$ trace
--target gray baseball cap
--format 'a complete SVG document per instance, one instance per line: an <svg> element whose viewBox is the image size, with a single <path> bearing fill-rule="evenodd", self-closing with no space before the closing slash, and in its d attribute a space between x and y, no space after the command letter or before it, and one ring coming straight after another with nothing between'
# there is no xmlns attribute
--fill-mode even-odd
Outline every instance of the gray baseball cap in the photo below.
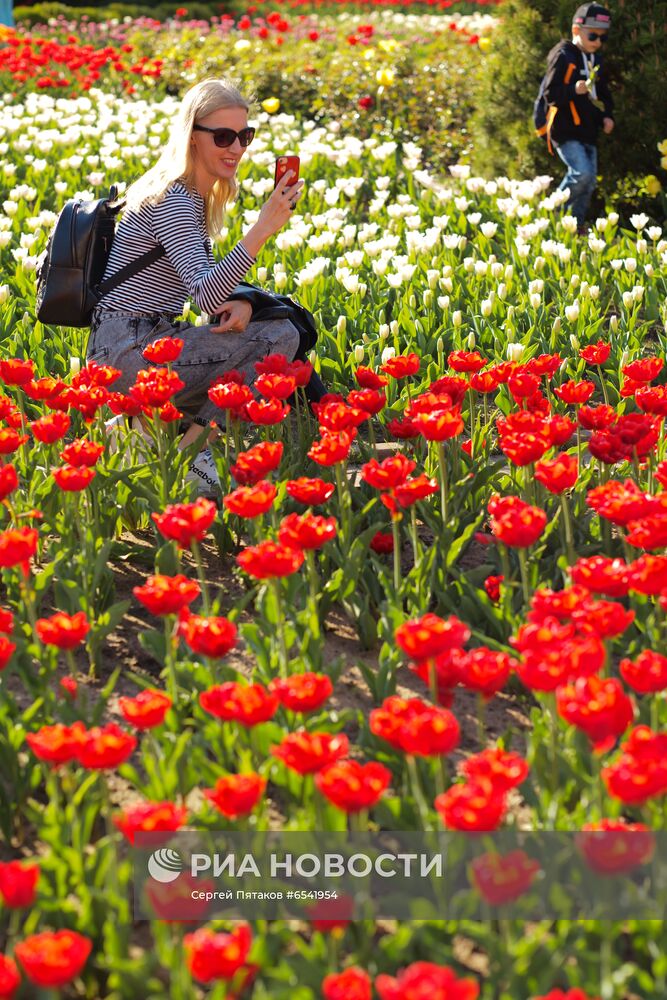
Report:
<svg viewBox="0 0 667 1000"><path fill-rule="evenodd" d="M611 16L609 10L603 6L597 3L587 3L581 5L576 11L573 18L573 25L596 30L609 30L611 25Z"/></svg>

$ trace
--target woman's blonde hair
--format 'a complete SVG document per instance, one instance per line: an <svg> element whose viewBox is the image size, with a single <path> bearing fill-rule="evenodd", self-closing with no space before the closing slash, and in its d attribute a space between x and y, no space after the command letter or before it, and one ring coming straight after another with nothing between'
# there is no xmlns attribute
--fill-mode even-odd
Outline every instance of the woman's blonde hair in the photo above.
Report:
<svg viewBox="0 0 667 1000"><path fill-rule="evenodd" d="M194 163L191 140L193 126L219 109L240 108L249 111L250 103L230 80L210 78L202 81L190 88L184 96L170 133L169 139L158 160L147 172L129 187L126 196L128 209L138 210L143 204L159 204L172 183L180 179L189 188L194 189ZM223 227L226 204L235 198L238 190L238 182L234 179L228 180L218 179L206 196L206 222L210 237L218 237Z"/></svg>

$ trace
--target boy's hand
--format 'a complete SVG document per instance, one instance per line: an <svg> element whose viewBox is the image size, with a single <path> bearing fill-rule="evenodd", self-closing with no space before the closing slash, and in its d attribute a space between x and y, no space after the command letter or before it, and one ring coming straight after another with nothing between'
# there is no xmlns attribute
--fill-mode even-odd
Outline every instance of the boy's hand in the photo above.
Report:
<svg viewBox="0 0 667 1000"><path fill-rule="evenodd" d="M603 130L605 134L610 134L613 130L615 126L614 120L606 116L603 120Z"/></svg>
<svg viewBox="0 0 667 1000"><path fill-rule="evenodd" d="M576 94L583 95L589 93L589 88L586 80L578 80L576 84L575 89Z"/></svg>

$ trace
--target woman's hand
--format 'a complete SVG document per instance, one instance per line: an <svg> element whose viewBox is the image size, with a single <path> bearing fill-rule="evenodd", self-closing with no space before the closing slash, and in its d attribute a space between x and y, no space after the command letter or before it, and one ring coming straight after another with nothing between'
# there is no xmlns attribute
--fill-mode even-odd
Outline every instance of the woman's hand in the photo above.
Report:
<svg viewBox="0 0 667 1000"><path fill-rule="evenodd" d="M218 325L212 325L210 329L212 333L243 332L250 322L252 315L252 307L249 301L235 299L223 303L220 314Z"/></svg>
<svg viewBox="0 0 667 1000"><path fill-rule="evenodd" d="M290 219L293 210L302 194L304 184L301 179L294 185L289 185L289 181L293 175L293 171L288 171L281 179L261 209L257 221L244 237L242 241L247 251L254 257L268 239L282 229Z"/></svg>

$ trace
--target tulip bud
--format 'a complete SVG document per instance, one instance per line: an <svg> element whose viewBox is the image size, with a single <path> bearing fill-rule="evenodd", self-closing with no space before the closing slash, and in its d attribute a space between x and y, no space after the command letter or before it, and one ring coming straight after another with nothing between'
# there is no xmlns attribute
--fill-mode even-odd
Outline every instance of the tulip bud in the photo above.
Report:
<svg viewBox="0 0 667 1000"><path fill-rule="evenodd" d="M416 309L417 305L416 295L412 294L411 293L408 300L409 306L412 310Z"/></svg>
<svg viewBox="0 0 667 1000"><path fill-rule="evenodd" d="M395 356L395 349L392 347L387 347L383 349L381 357L382 364L385 364L387 361Z"/></svg>
<svg viewBox="0 0 667 1000"><path fill-rule="evenodd" d="M560 332L562 324L561 319L558 315L554 321L552 325L552 332L554 336Z"/></svg>
<svg viewBox="0 0 667 1000"><path fill-rule="evenodd" d="M513 319L515 312L515 307L512 305L510 305L507 310L507 320L510 321Z"/></svg>
<svg viewBox="0 0 667 1000"><path fill-rule="evenodd" d="M514 342L507 343L506 356L508 361L519 362L524 352L524 345Z"/></svg>
<svg viewBox="0 0 667 1000"><path fill-rule="evenodd" d="M357 364L361 364L364 358L364 350L363 346L358 344L354 349L354 359Z"/></svg>
<svg viewBox="0 0 667 1000"><path fill-rule="evenodd" d="M623 353L621 357L620 364L620 369L621 369L627 364L629 356L629 351L626 349Z"/></svg>
<svg viewBox="0 0 667 1000"><path fill-rule="evenodd" d="M530 305L534 309L538 309L541 303L541 297L539 293L534 293L529 296Z"/></svg>
<svg viewBox="0 0 667 1000"><path fill-rule="evenodd" d="M646 275L650 278L653 277L654 273L654 269L652 265L650 264L646 264L645 267L645 271Z"/></svg>
<svg viewBox="0 0 667 1000"><path fill-rule="evenodd" d="M287 283L287 276L286 272L274 272L273 280L276 289L280 290L286 287Z"/></svg>
<svg viewBox="0 0 667 1000"><path fill-rule="evenodd" d="M481 304L481 315L485 318L491 315L492 309L492 302L488 299L484 299Z"/></svg>
<svg viewBox="0 0 667 1000"><path fill-rule="evenodd" d="M508 282L512 280L514 273L514 266L510 264L505 266L504 274L505 280Z"/></svg>
<svg viewBox="0 0 667 1000"><path fill-rule="evenodd" d="M384 309L381 309L378 314L378 323L381 325L385 323L385 314Z"/></svg>
<svg viewBox="0 0 667 1000"><path fill-rule="evenodd" d="M541 271L544 267L546 262L544 256L536 256L534 263L534 267L536 271Z"/></svg>
<svg viewBox="0 0 667 1000"><path fill-rule="evenodd" d="M80 372L81 366L81 359L76 356L70 356L70 373L72 376L76 375Z"/></svg>
<svg viewBox="0 0 667 1000"><path fill-rule="evenodd" d="M382 341L387 339L389 335L389 326L386 324L382 324L379 329L379 339Z"/></svg>
<svg viewBox="0 0 667 1000"><path fill-rule="evenodd" d="M362 298L366 296L368 286L367 285L367 284L363 282L359 282L358 291L359 294Z"/></svg>
<svg viewBox="0 0 667 1000"><path fill-rule="evenodd" d="M436 349L438 354L442 354L444 351L444 341L442 337L439 337L436 343Z"/></svg>
<svg viewBox="0 0 667 1000"><path fill-rule="evenodd" d="M616 333L618 330L618 316L612 315L609 320L609 328L611 333Z"/></svg>
<svg viewBox="0 0 667 1000"><path fill-rule="evenodd" d="M346 331L347 323L346 316L342 315L338 318L336 326L337 332L340 336L345 335Z"/></svg>
<svg viewBox="0 0 667 1000"><path fill-rule="evenodd" d="M570 286L574 289L579 286L581 280L579 274L573 273L570 279Z"/></svg>
<svg viewBox="0 0 667 1000"><path fill-rule="evenodd" d="M578 351L579 349L579 341L577 337L573 334L571 334L570 337L570 342L572 347L574 351Z"/></svg>
<svg viewBox="0 0 667 1000"><path fill-rule="evenodd" d="M392 320L390 324L390 332L394 337L398 335L399 329L398 323L396 320Z"/></svg>
<svg viewBox="0 0 667 1000"><path fill-rule="evenodd" d="M459 310L455 310L452 315L452 320L453 326L459 328L462 324L462 312Z"/></svg>
<svg viewBox="0 0 667 1000"><path fill-rule="evenodd" d="M423 295L423 302L424 306L429 307L432 305L433 299L433 292L428 288Z"/></svg>
<svg viewBox="0 0 667 1000"><path fill-rule="evenodd" d="M368 345L370 342L370 338L368 334L364 333L362 336L362 343Z"/></svg>
<svg viewBox="0 0 667 1000"><path fill-rule="evenodd" d="M259 266L256 273L258 282L262 284L266 281L268 273L268 269L263 266Z"/></svg>
<svg viewBox="0 0 667 1000"><path fill-rule="evenodd" d="M0 305L5 303L8 299L10 294L10 289L8 284L2 284L0 287Z"/></svg>
<svg viewBox="0 0 667 1000"><path fill-rule="evenodd" d="M497 295L500 300L505 300L507 293L507 287L505 283L501 282L497 287L496 291Z"/></svg>
<svg viewBox="0 0 667 1000"><path fill-rule="evenodd" d="M467 339L467 346L469 351L473 351L475 347L476 343L475 333L471 331Z"/></svg>
<svg viewBox="0 0 667 1000"><path fill-rule="evenodd" d="M642 254L646 253L648 248L648 244L646 240L642 238L637 240L636 246L637 250L637 253Z"/></svg>
<svg viewBox="0 0 667 1000"><path fill-rule="evenodd" d="M440 309L444 311L448 310L450 304L450 300L449 296L439 296L437 299L437 303Z"/></svg>

